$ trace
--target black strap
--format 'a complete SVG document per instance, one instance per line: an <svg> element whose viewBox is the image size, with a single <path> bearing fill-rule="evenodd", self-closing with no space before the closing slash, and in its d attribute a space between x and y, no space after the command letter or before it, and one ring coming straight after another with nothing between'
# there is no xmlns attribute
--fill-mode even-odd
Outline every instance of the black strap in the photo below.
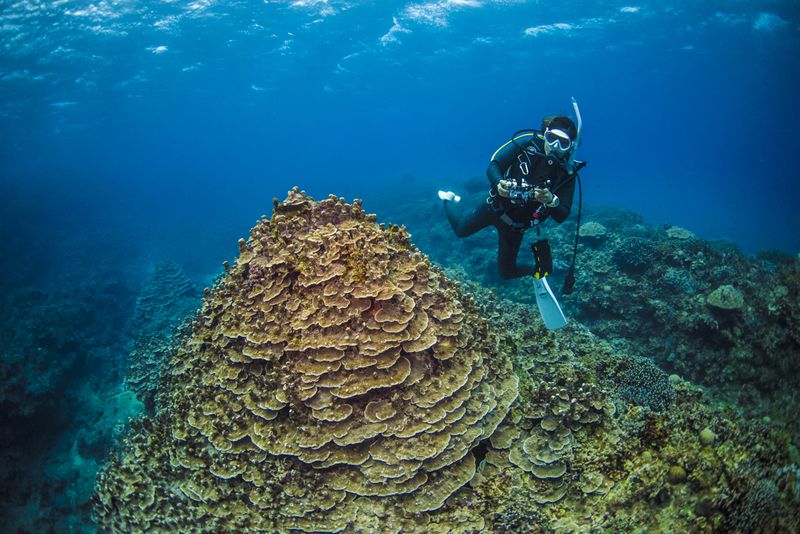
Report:
<svg viewBox="0 0 800 534"><path fill-rule="evenodd" d="M568 273L566 275L562 292L567 295L571 294L574 288L575 280L575 267L577 255L577 251L579 240L579 232L581 223L582 207L582 186L578 171L586 165L586 162L580 161L576 167L575 172L575 177L578 185L579 195L579 206L572 260Z"/></svg>
<svg viewBox="0 0 800 534"><path fill-rule="evenodd" d="M548 239L541 239L532 244L531 247L535 260L535 268L534 277L539 279L549 275L553 270L552 254L550 245Z"/></svg>

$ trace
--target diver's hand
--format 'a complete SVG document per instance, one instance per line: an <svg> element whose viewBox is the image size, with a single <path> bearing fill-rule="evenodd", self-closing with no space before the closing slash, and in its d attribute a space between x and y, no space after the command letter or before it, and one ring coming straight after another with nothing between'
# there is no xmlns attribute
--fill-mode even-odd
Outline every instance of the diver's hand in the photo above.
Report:
<svg viewBox="0 0 800 534"><path fill-rule="evenodd" d="M558 197L546 188L535 188L534 193L535 199L542 204L548 207L556 207L558 204Z"/></svg>
<svg viewBox="0 0 800 534"><path fill-rule="evenodd" d="M500 180L497 185L497 191L500 196L506 198L509 196L509 190L514 186L514 182L511 180Z"/></svg>

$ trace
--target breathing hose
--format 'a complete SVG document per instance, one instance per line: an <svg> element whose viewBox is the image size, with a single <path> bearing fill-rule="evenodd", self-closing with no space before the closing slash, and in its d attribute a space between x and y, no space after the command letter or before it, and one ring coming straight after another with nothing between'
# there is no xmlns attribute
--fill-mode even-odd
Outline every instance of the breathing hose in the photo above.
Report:
<svg viewBox="0 0 800 534"><path fill-rule="evenodd" d="M579 234L581 222L582 206L582 186L579 174L578 173L576 168L576 180L578 185L579 197L579 201L577 221L573 251L572 261L569 269L566 275L562 292L567 295L571 294L573 290L575 282L575 267L577 255L577 251L579 242ZM580 168L584 167L586 162L581 162Z"/></svg>

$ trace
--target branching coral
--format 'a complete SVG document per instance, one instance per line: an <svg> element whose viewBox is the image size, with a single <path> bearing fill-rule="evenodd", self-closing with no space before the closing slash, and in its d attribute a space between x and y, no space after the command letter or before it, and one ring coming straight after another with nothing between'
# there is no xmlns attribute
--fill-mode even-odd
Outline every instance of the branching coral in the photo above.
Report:
<svg viewBox="0 0 800 534"><path fill-rule="evenodd" d="M656 411L660 411L675 400L675 392L666 374L649 360L640 358L631 358L631 365L621 378L620 391L620 396L632 403L647 407Z"/></svg>
<svg viewBox="0 0 800 534"><path fill-rule="evenodd" d="M621 243L613 254L614 261L623 271L631 273L639 273L643 272L649 268L653 259L654 251L654 247L648 240L640 238L632 238Z"/></svg>
<svg viewBox="0 0 800 534"><path fill-rule="evenodd" d="M775 525L775 514L781 497L777 485L771 480L763 479L756 482L747 494L740 505L731 516L727 526L744 533L777 531Z"/></svg>

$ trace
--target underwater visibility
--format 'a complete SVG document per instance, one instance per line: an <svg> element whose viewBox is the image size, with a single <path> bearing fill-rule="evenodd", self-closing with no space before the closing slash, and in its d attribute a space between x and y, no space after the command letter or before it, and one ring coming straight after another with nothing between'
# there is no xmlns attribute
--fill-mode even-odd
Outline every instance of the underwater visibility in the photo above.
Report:
<svg viewBox="0 0 800 534"><path fill-rule="evenodd" d="M800 8L791 0L668 2L477 0L388 1L326 0L139 2L132 0L12 1L0 5L0 524L0 532L537 533L800 533L800 224L795 149L800 121Z"/></svg>

